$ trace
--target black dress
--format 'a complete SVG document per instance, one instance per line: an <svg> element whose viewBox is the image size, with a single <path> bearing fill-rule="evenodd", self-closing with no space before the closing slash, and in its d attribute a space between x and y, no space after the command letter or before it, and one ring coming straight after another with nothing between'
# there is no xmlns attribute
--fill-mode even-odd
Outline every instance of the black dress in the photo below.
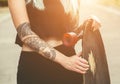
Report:
<svg viewBox="0 0 120 84"><path fill-rule="evenodd" d="M79 74L75 72L67 70L60 65L52 61L45 58L39 54L35 52L33 52L21 51L21 53L18 67L17 78L17 84L82 84L83 82L83 78L82 74ZM41 11L33 7L31 3L30 2L27 6L27 10L32 28L33 31L41 37L39 38L46 39L44 38L54 37L59 40L62 38L63 34L69 31L72 31L67 28L68 27L70 26L69 20L70 18L64 12L64 10L62 6L59 1L60 0L44 0L44 4L46 5L46 9L43 11ZM61 45L54 48L56 49L67 56L71 56L75 54L75 53L74 49L69 47L69 48L63 45ZM15 42L21 46L22 46L22 43L18 36L17 37ZM56 10L60 10L56 12L55 12ZM52 1L51 3L49 2Z"/></svg>

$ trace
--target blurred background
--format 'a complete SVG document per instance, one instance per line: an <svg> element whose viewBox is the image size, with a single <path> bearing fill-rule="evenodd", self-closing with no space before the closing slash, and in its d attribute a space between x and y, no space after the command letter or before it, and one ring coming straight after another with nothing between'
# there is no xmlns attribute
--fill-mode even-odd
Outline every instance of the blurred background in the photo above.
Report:
<svg viewBox="0 0 120 84"><path fill-rule="evenodd" d="M81 15L81 22L83 22L87 17L91 15L95 15L100 19L102 26L100 29L103 39L106 52L107 56L108 63L110 72L111 84L120 84L119 75L120 77L120 52L119 54L120 50L120 0L81 0L81 9L80 7ZM16 31L12 22L12 21L8 7L7 0L0 0L0 84L16 84L16 78L17 68L19 57L20 51L22 49L18 46L14 44L16 35Z"/></svg>

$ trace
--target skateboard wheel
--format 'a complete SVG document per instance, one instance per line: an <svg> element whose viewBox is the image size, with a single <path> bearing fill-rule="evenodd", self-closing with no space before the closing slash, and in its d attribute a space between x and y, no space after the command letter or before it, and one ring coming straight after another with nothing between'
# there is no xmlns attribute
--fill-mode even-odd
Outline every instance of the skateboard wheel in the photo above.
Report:
<svg viewBox="0 0 120 84"><path fill-rule="evenodd" d="M70 33L65 33L63 37L63 41L62 39L64 45L68 47L74 46L78 40L78 38L77 34L73 32L68 32Z"/></svg>

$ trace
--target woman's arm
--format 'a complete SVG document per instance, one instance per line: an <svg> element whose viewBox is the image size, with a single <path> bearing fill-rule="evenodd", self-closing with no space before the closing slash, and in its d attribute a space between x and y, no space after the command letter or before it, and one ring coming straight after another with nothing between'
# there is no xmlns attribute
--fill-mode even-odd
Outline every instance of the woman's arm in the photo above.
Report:
<svg viewBox="0 0 120 84"><path fill-rule="evenodd" d="M70 57L68 57L64 55L58 51L51 47L43 40L38 37L31 29L29 19L27 14L25 0L8 0L9 8L10 9L14 24L16 28L18 34L20 38L24 43L25 44L31 48L35 51L47 58L56 62L60 64L65 68L69 70L70 70L80 73L85 73L89 66L88 65L87 61L83 59L77 55Z"/></svg>
<svg viewBox="0 0 120 84"><path fill-rule="evenodd" d="M9 7L12 17L14 24L16 28L21 24L25 22L29 22L29 20L26 9L26 5L25 0L8 0L8 3Z"/></svg>
<svg viewBox="0 0 120 84"><path fill-rule="evenodd" d="M51 47L36 35L30 28L29 19L27 14L25 0L8 0L9 8L10 9L14 24L18 34L22 41L31 48L37 52L41 54L44 54L46 58L50 58L50 56L50 55L54 57L51 57L52 58L56 58L56 59L55 61L60 61L58 60L57 60L56 53L57 52L56 50ZM57 54L61 54L59 53L57 53ZM64 54L63 57L65 57ZM51 51L53 52L50 52Z"/></svg>

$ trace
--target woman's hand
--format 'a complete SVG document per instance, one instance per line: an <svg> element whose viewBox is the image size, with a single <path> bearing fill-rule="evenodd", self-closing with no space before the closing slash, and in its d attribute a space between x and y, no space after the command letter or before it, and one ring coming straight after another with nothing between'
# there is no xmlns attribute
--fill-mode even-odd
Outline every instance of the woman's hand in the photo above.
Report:
<svg viewBox="0 0 120 84"><path fill-rule="evenodd" d="M87 73L86 72L89 68L88 62L80 56L80 54L76 55L75 55L71 57L66 57L66 59L64 59L64 60L61 64L64 68L68 70L77 72L83 74Z"/></svg>

